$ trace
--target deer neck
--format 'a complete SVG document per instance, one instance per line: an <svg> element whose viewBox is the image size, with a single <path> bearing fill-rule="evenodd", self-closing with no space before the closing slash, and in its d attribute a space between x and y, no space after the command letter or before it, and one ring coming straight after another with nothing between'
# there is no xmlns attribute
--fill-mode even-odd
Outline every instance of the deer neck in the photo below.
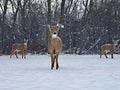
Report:
<svg viewBox="0 0 120 90"><path fill-rule="evenodd" d="M118 44L113 44L113 48L115 49L117 45Z"/></svg>
<svg viewBox="0 0 120 90"><path fill-rule="evenodd" d="M24 43L25 46L27 46L27 43Z"/></svg>

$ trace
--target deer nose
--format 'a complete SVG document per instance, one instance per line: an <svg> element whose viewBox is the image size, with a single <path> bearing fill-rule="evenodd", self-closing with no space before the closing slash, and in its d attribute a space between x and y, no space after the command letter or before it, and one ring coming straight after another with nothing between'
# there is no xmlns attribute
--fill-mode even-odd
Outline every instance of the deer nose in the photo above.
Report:
<svg viewBox="0 0 120 90"><path fill-rule="evenodd" d="M56 34L56 32L53 33Z"/></svg>

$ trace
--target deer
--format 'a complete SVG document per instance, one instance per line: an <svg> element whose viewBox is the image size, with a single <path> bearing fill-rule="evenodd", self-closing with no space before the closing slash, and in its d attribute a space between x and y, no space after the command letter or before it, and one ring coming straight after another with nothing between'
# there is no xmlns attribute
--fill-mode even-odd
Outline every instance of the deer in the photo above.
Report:
<svg viewBox="0 0 120 90"><path fill-rule="evenodd" d="M28 44L27 46L28 40L24 40L24 42L22 43L14 43L12 46L12 48L10 58L12 58L12 55L15 54L17 59L18 59L17 53L18 54L20 51L22 54L22 59L24 55L24 58L26 58L26 55L25 54L27 50Z"/></svg>
<svg viewBox="0 0 120 90"><path fill-rule="evenodd" d="M119 40L112 40L113 44L106 44L101 46L100 49L100 58L102 58L103 53L107 59L108 58L107 55L109 52L111 55L112 60L113 58L113 56L114 52Z"/></svg>
<svg viewBox="0 0 120 90"><path fill-rule="evenodd" d="M51 60L51 69L55 68L54 67L55 61L56 63L56 69L57 71L59 67L58 58L59 54L62 52L62 41L58 35L60 29L61 28L59 27L64 28L64 26L60 26L58 23L57 26L49 26L51 25L48 26L50 35L50 37L48 41L48 53L50 54Z"/></svg>

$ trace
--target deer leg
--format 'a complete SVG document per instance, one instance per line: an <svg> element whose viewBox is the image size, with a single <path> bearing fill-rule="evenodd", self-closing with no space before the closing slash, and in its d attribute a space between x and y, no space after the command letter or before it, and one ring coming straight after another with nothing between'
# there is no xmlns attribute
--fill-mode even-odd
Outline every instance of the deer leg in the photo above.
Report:
<svg viewBox="0 0 120 90"><path fill-rule="evenodd" d="M22 58L23 60L24 51L22 51Z"/></svg>
<svg viewBox="0 0 120 90"><path fill-rule="evenodd" d="M26 59L25 52L26 51L23 51L22 58L24 57L24 59Z"/></svg>
<svg viewBox="0 0 120 90"><path fill-rule="evenodd" d="M102 58L102 54L100 54L100 58Z"/></svg>
<svg viewBox="0 0 120 90"><path fill-rule="evenodd" d="M15 54L16 56L16 51L11 51L10 59L11 57L12 59L12 55ZM18 57L17 55L16 57Z"/></svg>
<svg viewBox="0 0 120 90"><path fill-rule="evenodd" d="M24 51L24 57L26 60L26 51Z"/></svg>
<svg viewBox="0 0 120 90"><path fill-rule="evenodd" d="M111 52L111 57L113 60L113 52Z"/></svg>
<svg viewBox="0 0 120 90"><path fill-rule="evenodd" d="M108 58L106 53L104 53L105 57Z"/></svg>
<svg viewBox="0 0 120 90"><path fill-rule="evenodd" d="M12 58L12 54L11 53L10 58Z"/></svg>
<svg viewBox="0 0 120 90"><path fill-rule="evenodd" d="M58 60L58 55L60 54L56 54L56 67L57 71L59 67Z"/></svg>
<svg viewBox="0 0 120 90"><path fill-rule="evenodd" d="M100 58L102 58L102 53L100 51Z"/></svg>
<svg viewBox="0 0 120 90"><path fill-rule="evenodd" d="M51 55L51 69L53 69L54 65L54 57L52 53Z"/></svg>
<svg viewBox="0 0 120 90"><path fill-rule="evenodd" d="M14 54L12 50L11 53L10 57L11 59L13 54Z"/></svg>
<svg viewBox="0 0 120 90"><path fill-rule="evenodd" d="M18 59L17 52L16 50L15 54L17 59Z"/></svg>

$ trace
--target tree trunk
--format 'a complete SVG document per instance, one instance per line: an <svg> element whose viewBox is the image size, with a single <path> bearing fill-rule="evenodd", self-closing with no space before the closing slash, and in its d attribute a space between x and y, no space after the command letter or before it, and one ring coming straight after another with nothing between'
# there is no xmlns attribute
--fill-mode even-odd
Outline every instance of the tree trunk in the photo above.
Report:
<svg viewBox="0 0 120 90"><path fill-rule="evenodd" d="M61 5L61 13L60 20L60 24L63 24L64 22L64 12L65 0L62 0Z"/></svg>
<svg viewBox="0 0 120 90"><path fill-rule="evenodd" d="M51 23L51 0L47 0L48 7L48 11L47 16L48 14L47 19L48 25L52 24ZM48 42L50 37L49 33L50 35L49 30L47 30L47 39L46 37L47 44L48 46Z"/></svg>
<svg viewBox="0 0 120 90"><path fill-rule="evenodd" d="M51 24L51 0L47 0L48 6L48 24Z"/></svg>
<svg viewBox="0 0 120 90"><path fill-rule="evenodd" d="M2 26L1 24L2 32L2 50L3 48L2 53L5 53L5 44L4 40L5 36L4 38L5 34L5 30L4 27L5 21L5 17L7 10L8 0L6 0L4 5L4 9L2 17L2 24L1 22Z"/></svg>

